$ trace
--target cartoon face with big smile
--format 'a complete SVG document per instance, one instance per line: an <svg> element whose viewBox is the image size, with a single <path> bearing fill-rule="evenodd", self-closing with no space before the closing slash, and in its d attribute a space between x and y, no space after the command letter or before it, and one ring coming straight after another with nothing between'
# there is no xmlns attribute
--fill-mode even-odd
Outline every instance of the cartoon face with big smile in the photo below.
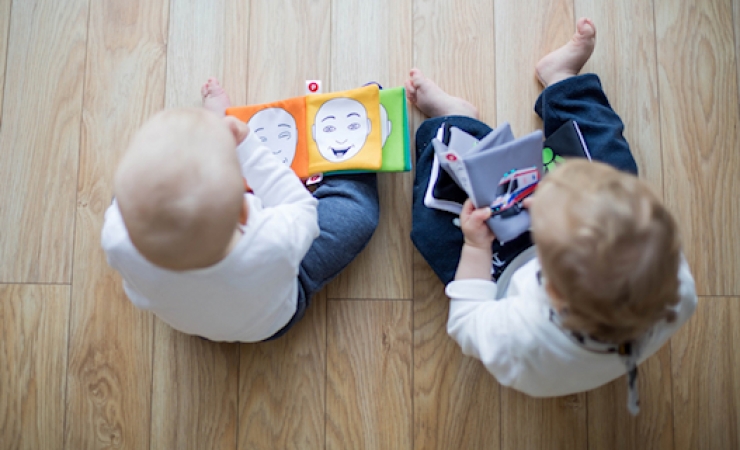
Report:
<svg viewBox="0 0 740 450"><path fill-rule="evenodd" d="M363 147L372 127L371 122L368 118L366 109L360 102L349 98L335 98L324 103L319 109L315 117L315 121L312 127L312 134L320 153L329 162L339 162L347 160L356 155Z"/></svg>
<svg viewBox="0 0 740 450"><path fill-rule="evenodd" d="M292 115L282 108L266 108L256 113L248 122L248 126L267 147L285 164L289 166L291 165L295 155L298 136L297 132L296 122Z"/></svg>

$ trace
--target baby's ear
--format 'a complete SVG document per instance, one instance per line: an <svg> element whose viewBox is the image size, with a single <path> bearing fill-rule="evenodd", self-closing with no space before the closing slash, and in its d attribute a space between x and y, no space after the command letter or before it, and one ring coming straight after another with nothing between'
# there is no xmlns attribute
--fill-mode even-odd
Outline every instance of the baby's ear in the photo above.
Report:
<svg viewBox="0 0 740 450"><path fill-rule="evenodd" d="M235 117L231 116L226 116L224 119L236 141L237 145L241 143L247 137L249 133L249 129L248 125Z"/></svg>

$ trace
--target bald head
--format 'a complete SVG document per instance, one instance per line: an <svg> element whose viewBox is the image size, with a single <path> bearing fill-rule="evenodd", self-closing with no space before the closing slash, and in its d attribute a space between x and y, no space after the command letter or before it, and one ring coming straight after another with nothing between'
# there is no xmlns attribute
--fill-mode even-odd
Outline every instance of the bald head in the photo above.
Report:
<svg viewBox="0 0 740 450"><path fill-rule="evenodd" d="M129 235L135 247L150 261L156 265L173 270L183 270L211 266L224 257L237 225L243 204L243 183L235 150L236 145L235 130L222 119L203 108L165 110L146 122L133 138L117 170L114 183L115 194Z"/></svg>

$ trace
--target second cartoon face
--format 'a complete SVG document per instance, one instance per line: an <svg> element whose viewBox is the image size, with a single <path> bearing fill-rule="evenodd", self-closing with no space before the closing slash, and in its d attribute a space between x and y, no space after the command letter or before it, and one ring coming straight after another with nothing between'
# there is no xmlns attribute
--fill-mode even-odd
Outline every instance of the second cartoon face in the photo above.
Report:
<svg viewBox="0 0 740 450"><path fill-rule="evenodd" d="M298 136L297 135L298 131L296 126L296 122L292 115L282 108L268 108L258 112L249 120L248 125L264 144L285 164L289 166L291 165L295 155Z"/></svg>
<svg viewBox="0 0 740 450"><path fill-rule="evenodd" d="M324 103L317 112L312 130L312 134L320 153L327 161L334 162L346 161L356 155L363 147L372 127L365 108L360 102L349 98L335 98Z"/></svg>

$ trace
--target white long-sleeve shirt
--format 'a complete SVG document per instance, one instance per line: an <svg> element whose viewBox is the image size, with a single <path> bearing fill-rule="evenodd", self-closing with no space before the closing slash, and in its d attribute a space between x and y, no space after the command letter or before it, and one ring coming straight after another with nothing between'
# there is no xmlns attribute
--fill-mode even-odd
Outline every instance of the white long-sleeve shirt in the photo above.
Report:
<svg viewBox="0 0 740 450"><path fill-rule="evenodd" d="M154 265L144 258L131 243L116 201L106 210L101 243L107 255L109 264L122 275L125 293L137 307L151 311L174 328L186 333L197 335L216 341L254 342L270 337L287 323L296 311L298 288L297 274L300 263L319 232L316 207L318 202L305 188L292 171L279 160L251 133L237 148L243 175L255 193L246 194L249 213L246 225L242 227L243 234L234 248L223 260L207 268L183 271L171 271Z"/></svg>
<svg viewBox="0 0 740 450"><path fill-rule="evenodd" d="M589 390L605 384L627 373L625 365L617 354L593 352L580 345L565 331L551 319L551 303L545 291L538 281L539 261L535 258L514 272L505 296L497 301L497 283L485 280L460 280L449 283L445 292L451 300L447 329L449 334L461 347L464 354L479 359L500 383L536 397L560 396ZM672 323L662 321L656 324L641 344L639 363L655 353L693 313L697 304L694 282L687 263L682 260L679 271L680 300L675 309L678 318Z"/></svg>

